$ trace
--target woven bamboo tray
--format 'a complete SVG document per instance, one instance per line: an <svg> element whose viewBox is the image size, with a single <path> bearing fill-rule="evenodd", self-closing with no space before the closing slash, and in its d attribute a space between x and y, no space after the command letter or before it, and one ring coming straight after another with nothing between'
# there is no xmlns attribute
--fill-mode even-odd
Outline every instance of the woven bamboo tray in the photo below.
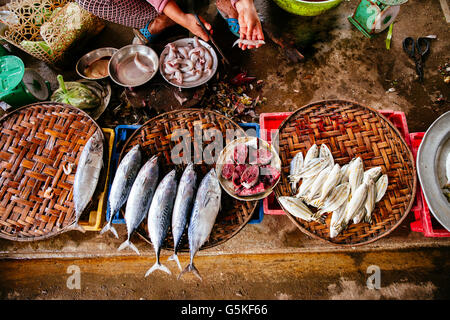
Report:
<svg viewBox="0 0 450 320"><path fill-rule="evenodd" d="M227 135L227 130L232 130L237 133L238 137L246 136L245 132L237 123L218 113L201 109L185 109L166 113L149 120L132 134L126 142L119 157L119 163L126 153L135 145L139 143L144 151L143 163L153 155L158 155L160 159L160 174L159 181L170 171L175 168L179 174L178 179L186 165L175 165L171 159L171 152L175 145L182 141L182 138L172 139L178 129L185 129L189 132L187 140L191 139L192 155L190 160L194 162L197 173L197 187L203 177L208 172L216 165L210 164L205 161L194 159L197 150L204 150L215 140L194 141L194 137L203 134L201 130L216 129L225 137L223 147L236 138L235 135ZM202 249L212 247L227 241L239 232L251 218L258 201L240 201L229 196L223 189L222 191L221 208L217 217L208 241L203 245ZM136 231L146 242L151 243L147 230L147 218ZM163 245L165 249L173 249L173 239L170 229ZM180 251L185 252L189 250L187 240L186 231L180 245ZM212 155L217 157L221 150L217 150L217 155Z"/></svg>
<svg viewBox="0 0 450 320"><path fill-rule="evenodd" d="M377 166L381 166L384 173L388 173L389 183L388 188L383 198L378 202L372 215L372 224L365 223L351 224L335 238L329 238L329 232L331 213L326 217L326 224L315 222L307 222L293 216L286 211L287 215L298 228L311 237L324 240L337 245L351 246L367 244L391 233L405 218L409 212L414 201L416 189L416 172L414 160L410 150L398 131L387 119L375 110L353 102L337 100L330 100L310 104L300 108L281 123L279 130L273 141L279 141L279 153L282 163L282 176L280 182L275 189L275 197L292 195L288 179L290 162L297 152L301 151L305 155L307 150L315 143L319 145L324 143L329 146L336 162L342 166L355 157L360 156L363 161L365 170Z"/></svg>
<svg viewBox="0 0 450 320"><path fill-rule="evenodd" d="M77 164L83 147L91 135L101 128L85 112L69 105L57 103L37 103L17 109L1 118L0 153L0 237L11 240L20 241L28 241L45 239L67 231L67 227L73 223L75 219L72 197L72 187L76 170L76 165L70 174L66 175L63 170L63 166L68 163L73 163ZM52 188L54 193L53 197L47 198L43 195L48 186ZM99 180L102 181L103 172Z"/></svg>

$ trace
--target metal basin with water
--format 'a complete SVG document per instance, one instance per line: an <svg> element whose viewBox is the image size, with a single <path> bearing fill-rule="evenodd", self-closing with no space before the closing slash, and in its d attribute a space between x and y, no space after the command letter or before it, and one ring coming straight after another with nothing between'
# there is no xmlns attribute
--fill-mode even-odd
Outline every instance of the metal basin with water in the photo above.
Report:
<svg viewBox="0 0 450 320"><path fill-rule="evenodd" d="M273 0L277 5L286 11L297 15L304 16L316 16L321 14L335 7L340 4L342 0L309 1L297 0Z"/></svg>

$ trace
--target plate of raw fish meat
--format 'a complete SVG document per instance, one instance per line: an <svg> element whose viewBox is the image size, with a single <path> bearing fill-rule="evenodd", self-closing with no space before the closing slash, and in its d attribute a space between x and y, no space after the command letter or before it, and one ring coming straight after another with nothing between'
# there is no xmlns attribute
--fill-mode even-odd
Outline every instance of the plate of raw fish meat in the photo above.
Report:
<svg viewBox="0 0 450 320"><path fill-rule="evenodd" d="M191 88L199 86L210 80L216 72L218 65L218 59L214 50L209 44L202 40L195 37L193 38L185 38L177 40L166 45L160 56L160 70L161 74L166 81L175 86L182 88Z"/></svg>
<svg viewBox="0 0 450 320"><path fill-rule="evenodd" d="M281 161L274 148L265 141L254 137L244 137L233 140L222 151L217 160L216 169L219 181L226 192L233 197L240 200L249 201L259 200L268 196L280 179L281 173Z"/></svg>

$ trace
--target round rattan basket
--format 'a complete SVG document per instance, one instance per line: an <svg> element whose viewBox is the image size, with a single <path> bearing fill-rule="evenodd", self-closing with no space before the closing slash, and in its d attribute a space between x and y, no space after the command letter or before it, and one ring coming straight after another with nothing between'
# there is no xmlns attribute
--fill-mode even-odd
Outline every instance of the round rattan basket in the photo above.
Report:
<svg viewBox="0 0 450 320"><path fill-rule="evenodd" d="M34 104L22 107L4 116L0 120L1 125L0 146L0 237L11 240L20 241L28 241L46 239L66 231L75 219L72 188L76 170L76 165L70 174L66 175L62 167L69 163L77 164L84 145L94 132L101 129L92 118L83 111L70 105L50 102ZM53 191L53 196L46 198L45 191L50 187Z"/></svg>
<svg viewBox="0 0 450 320"><path fill-rule="evenodd" d="M139 143L145 155L142 164L153 155L159 155L160 173L160 180L170 171L175 168L179 174L178 179L186 165L187 161L177 164L172 161L172 153L175 147L183 144L191 146L191 154L188 158L194 163L197 173L197 186L205 174L215 167L215 161L223 147L236 138L246 136L245 131L236 123L221 114L212 111L195 109L184 109L165 113L149 120L133 133L126 142L119 157L119 163L126 153L135 145ZM221 207L209 238L201 249L209 248L227 241L239 232L251 218L258 201L240 201L229 196L226 192L222 190ZM151 243L147 230L147 218L136 231L146 242ZM173 249L173 239L170 229L162 248L167 249ZM186 231L183 236L179 251L185 252L189 250ZM205 156L207 150L213 149L215 143L221 146L216 148L216 153L211 153L212 157ZM223 139L223 144L216 140L216 138ZM208 137L208 132L212 134Z"/></svg>
<svg viewBox="0 0 450 320"><path fill-rule="evenodd" d="M362 158L365 170L377 166L381 166L383 173L388 174L389 184L385 196L377 203L372 216L372 223L351 224L335 238L329 238L331 214L326 217L325 225L318 222L310 222L297 218L285 211L294 224L302 231L313 238L324 240L337 245L352 246L367 244L377 240L389 234L405 219L413 204L416 190L416 172L414 160L410 150L398 131L387 119L375 110L350 101L332 100L313 103L300 108L282 122L278 132L273 141L279 141L279 153L282 163L282 174L281 181L274 190L276 197L292 195L288 179L290 162L297 152L301 151L305 155L307 151L314 143L318 145L326 143L329 147L337 164L343 165L349 162L353 158L358 156Z"/></svg>

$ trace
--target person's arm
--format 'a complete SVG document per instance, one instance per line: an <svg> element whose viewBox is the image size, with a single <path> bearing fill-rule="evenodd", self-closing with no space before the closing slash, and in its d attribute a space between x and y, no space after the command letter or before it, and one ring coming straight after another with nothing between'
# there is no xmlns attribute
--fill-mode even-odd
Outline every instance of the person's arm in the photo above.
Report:
<svg viewBox="0 0 450 320"><path fill-rule="evenodd" d="M240 28L240 38L250 40L264 40L264 36L259 18L254 5L253 0L238 0L232 2L236 9L238 13L238 20ZM245 50L247 48L251 49L256 46L252 46L240 45L241 49ZM262 45L258 45L257 48Z"/></svg>
<svg viewBox="0 0 450 320"><path fill-rule="evenodd" d="M172 0L168 0L164 7L163 6L162 12L171 19L178 24L184 27L205 41L209 41L209 36L201 27L198 23L194 15L183 12L176 3L176 2ZM211 33L211 25L207 22L201 17L200 18L206 27Z"/></svg>

